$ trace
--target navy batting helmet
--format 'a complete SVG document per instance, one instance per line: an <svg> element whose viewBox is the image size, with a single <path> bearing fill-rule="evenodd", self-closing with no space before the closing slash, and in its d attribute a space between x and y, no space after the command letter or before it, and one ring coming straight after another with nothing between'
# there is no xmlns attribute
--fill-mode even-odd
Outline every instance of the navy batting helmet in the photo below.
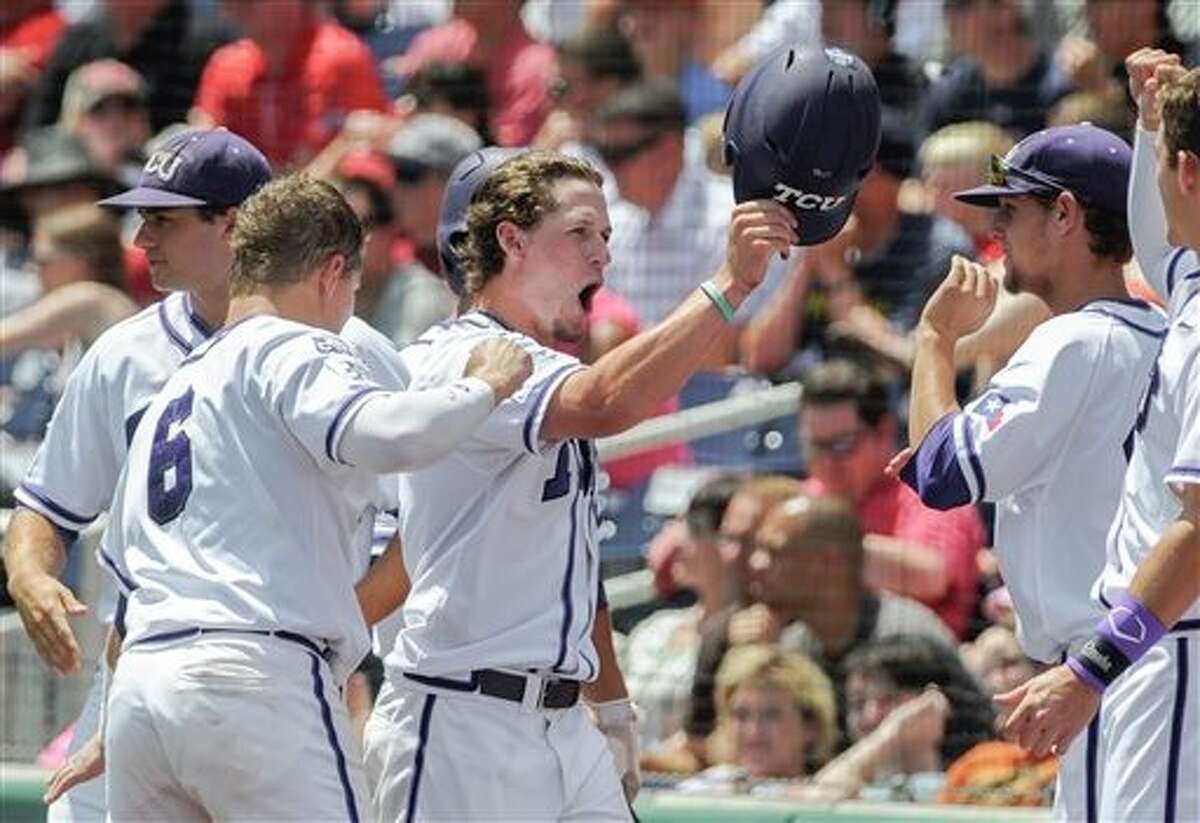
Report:
<svg viewBox="0 0 1200 823"><path fill-rule="evenodd" d="M726 113L724 128L725 161L732 167L735 198L739 202L760 198L773 198L791 209L799 218L799 245L819 244L836 234L847 220L862 180L872 167L880 139L880 99L873 75L858 57L837 48L798 49L785 47L773 53L744 77L735 90Z"/></svg>
<svg viewBox="0 0 1200 823"><path fill-rule="evenodd" d="M437 233L437 244L443 275L453 292L460 297L464 294L466 278L461 251L461 245L467 235L467 212L476 191L494 170L506 161L524 152L524 149L486 147L475 151L459 162L451 172L444 191Z"/></svg>

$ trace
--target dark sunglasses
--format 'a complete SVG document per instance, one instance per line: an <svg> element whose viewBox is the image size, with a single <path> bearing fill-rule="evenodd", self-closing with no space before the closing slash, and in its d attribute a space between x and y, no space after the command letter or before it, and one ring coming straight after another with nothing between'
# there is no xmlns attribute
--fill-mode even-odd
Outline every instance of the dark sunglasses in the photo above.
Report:
<svg viewBox="0 0 1200 823"><path fill-rule="evenodd" d="M104 114L116 112L123 113L128 113L145 110L147 105L143 99L135 95L122 95L109 96L103 99L88 111L93 114Z"/></svg>
<svg viewBox="0 0 1200 823"><path fill-rule="evenodd" d="M596 149L605 163L611 167L618 165L634 157L657 143L662 134L661 132L654 132L623 144L596 145Z"/></svg>
<svg viewBox="0 0 1200 823"><path fill-rule="evenodd" d="M1017 178L1035 186L1049 194L1057 195L1066 190L1062 185L1050 177L1039 172L1019 168L1011 165L998 155L992 155L989 166L988 177L988 184L995 186L1006 186L1009 177Z"/></svg>
<svg viewBox="0 0 1200 823"><path fill-rule="evenodd" d="M854 431L828 438L807 440L805 444L809 452L815 454L824 454L836 457L845 457L850 455L854 452L865 433L864 428Z"/></svg>

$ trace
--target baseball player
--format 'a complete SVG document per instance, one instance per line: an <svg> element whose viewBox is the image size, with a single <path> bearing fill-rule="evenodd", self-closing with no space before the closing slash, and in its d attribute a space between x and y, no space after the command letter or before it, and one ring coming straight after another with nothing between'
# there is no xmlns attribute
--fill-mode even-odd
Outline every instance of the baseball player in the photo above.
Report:
<svg viewBox="0 0 1200 823"><path fill-rule="evenodd" d="M338 688L370 646L353 585L361 563L354 535L373 526L363 508L378 496L378 475L414 468L436 460L482 422L530 373L528 355L502 340L469 354L461 377L425 391L390 392L369 380L367 364L336 333L349 319L361 263L362 226L338 192L327 183L298 175L268 184L241 207L237 216L228 322L221 332L186 358L150 405L132 440L112 508L112 522L96 554L127 598L124 644L111 684L105 742L111 819L361 819L365 792Z"/></svg>
<svg viewBox="0 0 1200 823"><path fill-rule="evenodd" d="M1134 431L1133 451L1119 508L1108 538L1107 562L1093 592L1106 611L1085 643L1072 651L1065 663L1045 672L1002 698L1013 707L1004 732L1036 754L1061 750L1090 721L1103 699L1097 778L1104 787L1097 815L1104 820L1200 820L1200 728L1196 713L1200 700L1200 682L1192 663L1200 657L1200 384L1197 380L1200 259L1200 69L1184 73L1175 57L1145 48L1127 58L1131 90L1140 107L1129 198L1135 253L1152 286L1168 300L1169 328Z"/></svg>
<svg viewBox="0 0 1200 823"><path fill-rule="evenodd" d="M699 291L667 322L618 348L589 368L547 346L558 340L575 340L583 333L588 300L602 282L609 227L599 177L584 161L533 151L504 163L483 182L472 203L468 225L469 292L474 310L425 334L401 354L417 388L445 385L471 345L497 336L517 342L534 357L534 376L447 460L401 477L402 538L412 585L394 650L386 657L387 680L365 732L365 753L379 819L580 818L627 819L626 801L605 740L579 703L581 693L600 703L625 695L602 694L592 684L602 668L592 639L598 586L596 460L589 438L621 430L647 415L702 363L722 318L711 297ZM785 250L794 238L795 216L777 204L761 201L738 208L729 261L710 286L721 300L737 305L757 283L772 252Z"/></svg>
<svg viewBox="0 0 1200 823"><path fill-rule="evenodd" d="M909 416L909 442L920 445L901 475L929 505L944 509L989 500L997 503L994 547L1015 607L1019 640L1027 656L1051 665L1084 641L1101 613L1089 590L1104 563L1104 539L1117 507L1136 418L1166 327L1161 312L1144 302L1128 299L1122 269L1133 253L1125 214L1131 150L1119 137L1089 124L1045 129L1024 139L1002 159L996 158L990 184L954 195L968 204L996 209L996 231L1004 246L1005 282L1009 289L1030 292L1043 299L1054 315L1035 329L977 399L960 409L955 398L955 342L982 325L994 304L997 284L983 267L956 256L947 278L926 304L918 327ZM1095 821L1097 812L1096 726L1061 756L1054 812L1061 819Z"/></svg>
<svg viewBox="0 0 1200 823"><path fill-rule="evenodd" d="M226 130L204 130L182 133L149 158L137 188L106 201L102 205L139 207L145 219L134 241L148 253L154 286L171 294L158 303L108 330L91 346L69 380L40 447L16 496L18 506L6 535L5 554L9 588L35 647L51 668L68 675L81 667L80 651L66 618L87 611L57 579L76 534L109 507L129 440L152 397L185 357L223 323L227 302L228 234L239 203L271 178L266 159L248 142ZM81 784L49 807L49 821L104 820L106 807L102 780ZM102 670L100 666L77 724L69 753L72 757L98 729ZM96 617L106 624L112 620L116 594L107 586L96 606Z"/></svg>
<svg viewBox="0 0 1200 823"><path fill-rule="evenodd" d="M66 618L85 609L57 579L74 534L108 508L129 440L149 401L186 356L223 322L228 302L229 236L238 204L271 177L267 161L249 142L223 129L189 131L175 138L149 159L137 187L106 201L104 205L138 207L144 219L135 241L148 253L155 286L170 293L163 301L105 332L92 346L69 381L27 477L17 493L19 506L7 532L5 551L10 590L38 652L54 669L67 674L80 668L79 650ZM99 666L76 725L66 767L49 793L54 798L80 778L98 774L93 753L82 751L97 734L103 667ZM392 344L353 317L341 333L369 364L373 378L391 387L404 385ZM86 780L49 805L49 820L103 820L106 812L103 780ZM97 608L97 617L107 624L112 619L117 594L106 586Z"/></svg>

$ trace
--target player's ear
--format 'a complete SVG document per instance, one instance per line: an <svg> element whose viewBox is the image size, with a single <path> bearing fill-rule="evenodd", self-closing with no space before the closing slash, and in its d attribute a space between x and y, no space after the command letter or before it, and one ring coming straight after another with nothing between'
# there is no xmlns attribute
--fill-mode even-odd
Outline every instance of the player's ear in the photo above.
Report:
<svg viewBox="0 0 1200 823"><path fill-rule="evenodd" d="M1178 187L1183 192L1189 194L1195 192L1200 182L1200 159L1190 151L1180 150L1177 155L1176 174Z"/></svg>
<svg viewBox="0 0 1200 823"><path fill-rule="evenodd" d="M498 243L507 257L522 258L526 247L526 236L524 231L512 221L501 221L495 230Z"/></svg>
<svg viewBox="0 0 1200 823"><path fill-rule="evenodd" d="M334 292L338 286L340 280L348 274L345 269L346 259L341 253L334 253L328 257L320 267L317 273L317 280L318 290L322 298L329 298Z"/></svg>
<svg viewBox="0 0 1200 823"><path fill-rule="evenodd" d="M238 211L237 207L229 207L217 218L221 223L221 231L223 239L227 241L231 241L236 222L236 218Z"/></svg>

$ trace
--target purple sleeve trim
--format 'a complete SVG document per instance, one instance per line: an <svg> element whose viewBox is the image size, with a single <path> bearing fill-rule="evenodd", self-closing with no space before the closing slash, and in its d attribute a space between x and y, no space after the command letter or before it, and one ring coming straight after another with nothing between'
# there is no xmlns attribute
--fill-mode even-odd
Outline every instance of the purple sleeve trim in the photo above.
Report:
<svg viewBox="0 0 1200 823"><path fill-rule="evenodd" d="M948 413L938 420L923 439L915 454L903 468L900 475L901 480L913 489L927 506L941 510L952 509L972 502L969 487L958 460L953 433L954 420L959 416L954 413Z"/></svg>
<svg viewBox="0 0 1200 823"><path fill-rule="evenodd" d="M570 363L562 366L555 371L544 381L538 389L525 420L523 428L523 438L526 449L532 454L538 454L535 444L534 422L540 416L543 404L548 396L550 391L559 384L564 377L566 372L576 370L581 367L579 363Z"/></svg>
<svg viewBox="0 0 1200 823"><path fill-rule="evenodd" d="M327 430L325 446L328 459L332 462L345 464L335 455L335 450L342 425L351 410L357 407L358 403L368 395L377 392L384 391L380 386L368 386L351 394L341 405L330 424Z"/></svg>
<svg viewBox="0 0 1200 823"><path fill-rule="evenodd" d="M83 529L97 518L99 514L88 516L80 515L56 503L42 490L27 482L21 484L17 490L15 496L22 505L46 517L64 530L78 531Z"/></svg>

